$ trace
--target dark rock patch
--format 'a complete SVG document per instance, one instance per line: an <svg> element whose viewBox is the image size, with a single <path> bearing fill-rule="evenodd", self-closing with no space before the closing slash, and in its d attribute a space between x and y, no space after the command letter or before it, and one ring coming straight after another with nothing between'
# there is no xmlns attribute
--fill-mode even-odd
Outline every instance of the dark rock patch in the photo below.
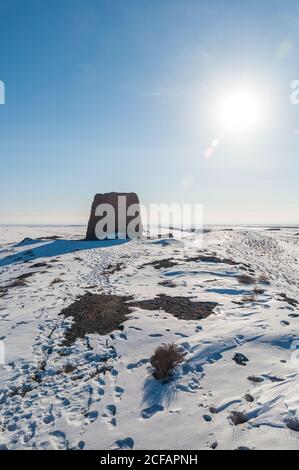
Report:
<svg viewBox="0 0 299 470"><path fill-rule="evenodd" d="M28 273L24 273L16 277L18 278L15 279L22 280L23 280L33 276L36 273L34 272L30 272Z"/></svg>
<svg viewBox="0 0 299 470"><path fill-rule="evenodd" d="M6 297L4 296L8 293L8 289L1 287L0 290L0 298Z"/></svg>
<svg viewBox="0 0 299 470"><path fill-rule="evenodd" d="M61 314L67 317L73 317L73 323L70 329L66 332L65 337L64 345L70 346L77 338L83 338L87 334L92 334L97 333L100 335L106 335L120 328L121 324L126 320L126 315L130 314L130 305L128 301L134 298L127 296L96 294L87 293L78 299L68 307L62 310Z"/></svg>
<svg viewBox="0 0 299 470"><path fill-rule="evenodd" d="M199 255L199 256L187 258L186 261L189 262L201 262L217 264L227 264L233 266L239 265L239 263L231 259L221 258L220 258L215 255Z"/></svg>
<svg viewBox="0 0 299 470"><path fill-rule="evenodd" d="M104 275L111 275L122 270L124 268L124 264L120 263L115 264L117 265L111 265L113 264L108 265L103 272Z"/></svg>
<svg viewBox="0 0 299 470"><path fill-rule="evenodd" d="M7 289L19 287L23 287L27 285L24 279L16 279L5 286L4 289L8 290Z"/></svg>
<svg viewBox="0 0 299 470"><path fill-rule="evenodd" d="M30 268L45 268L50 267L46 264L48 263L42 262L38 262L40 263L36 263L32 265L30 265Z"/></svg>
<svg viewBox="0 0 299 470"><path fill-rule="evenodd" d="M59 278L55 278L51 283L51 285L59 284L64 282L63 280Z"/></svg>
<svg viewBox="0 0 299 470"><path fill-rule="evenodd" d="M244 285L248 285L253 284L257 281L256 280L253 276L247 274L243 274L239 276L238 275L238 279L237 277L239 283Z"/></svg>
<svg viewBox="0 0 299 470"><path fill-rule="evenodd" d="M174 315L176 318L184 320L198 320L206 318L213 313L214 309L218 304L214 302L205 302L191 301L189 297L174 297L161 294L155 298L150 300L136 301L130 303L130 305L142 308L150 311L157 310L163 310L167 313Z"/></svg>
<svg viewBox="0 0 299 470"><path fill-rule="evenodd" d="M172 268L172 267L177 266L178 262L178 260L170 259L165 259L161 260L157 260L147 263L146 263L138 268L141 269L147 266L151 266L155 268L156 270Z"/></svg>
<svg viewBox="0 0 299 470"><path fill-rule="evenodd" d="M63 345L70 346L78 338L83 338L87 334L92 334L107 335L118 329L123 329L122 324L126 321L127 317L131 312L133 307L137 307L151 311L156 310L163 310L179 319L186 320L198 320L203 319L212 314L217 304L213 302L198 302L192 301L187 297L174 297L161 295L154 299L142 301L134 301L132 296L119 296L115 295L87 293L80 297L72 304L68 307L62 310L61 315L73 318L73 323L71 327L65 334L65 339Z"/></svg>

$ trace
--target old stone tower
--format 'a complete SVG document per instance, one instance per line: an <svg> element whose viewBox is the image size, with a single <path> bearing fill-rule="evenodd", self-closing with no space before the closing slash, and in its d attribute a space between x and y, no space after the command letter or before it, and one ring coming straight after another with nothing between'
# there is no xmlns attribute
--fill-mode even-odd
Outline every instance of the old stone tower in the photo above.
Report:
<svg viewBox="0 0 299 470"><path fill-rule="evenodd" d="M140 210L140 206L139 199L136 193L126 193L110 192L112 193L96 194L93 201L87 231L86 240L96 240L115 239L137 238L141 237L143 231Z"/></svg>

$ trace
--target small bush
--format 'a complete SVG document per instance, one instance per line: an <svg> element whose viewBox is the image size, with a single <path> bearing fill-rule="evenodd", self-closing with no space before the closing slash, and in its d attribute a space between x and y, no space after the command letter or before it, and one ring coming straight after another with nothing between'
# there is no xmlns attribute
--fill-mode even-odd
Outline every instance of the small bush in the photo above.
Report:
<svg viewBox="0 0 299 470"><path fill-rule="evenodd" d="M66 364L63 369L66 374L68 374L74 372L76 370L76 366L71 364Z"/></svg>
<svg viewBox="0 0 299 470"><path fill-rule="evenodd" d="M298 432L299 432L299 419L295 416L289 416L285 418L284 422L287 428L293 431Z"/></svg>
<svg viewBox="0 0 299 470"><path fill-rule="evenodd" d="M270 279L267 275L263 274L261 274L258 278L258 282L260 282L260 283L269 285L271 283Z"/></svg>
<svg viewBox="0 0 299 470"><path fill-rule="evenodd" d="M155 370L153 374L156 379L158 380L167 378L176 367L183 362L185 355L175 344L171 344L167 345L163 345L157 348L155 352L150 361Z"/></svg>
<svg viewBox="0 0 299 470"><path fill-rule="evenodd" d="M27 286L27 284L24 279L16 279L6 286L4 287L9 288L22 287Z"/></svg>
<svg viewBox="0 0 299 470"><path fill-rule="evenodd" d="M261 295L265 293L265 290L256 285L254 288L254 294L258 296L259 295Z"/></svg>
<svg viewBox="0 0 299 470"><path fill-rule="evenodd" d="M238 280L240 284L248 285L253 284L254 284L256 280L255 279L254 277L247 274L243 274L239 276L238 275Z"/></svg>
<svg viewBox="0 0 299 470"><path fill-rule="evenodd" d="M60 284L58 283L63 283L63 280L59 278L55 278L51 283L51 285Z"/></svg>
<svg viewBox="0 0 299 470"><path fill-rule="evenodd" d="M252 295L254 294L250 295L248 295L241 298L242 302L247 303L253 303L257 301L257 299L256 295Z"/></svg>
<svg viewBox="0 0 299 470"><path fill-rule="evenodd" d="M232 425L237 426L243 424L244 424L249 420L244 412L236 411L232 411L229 416L229 418L228 418Z"/></svg>

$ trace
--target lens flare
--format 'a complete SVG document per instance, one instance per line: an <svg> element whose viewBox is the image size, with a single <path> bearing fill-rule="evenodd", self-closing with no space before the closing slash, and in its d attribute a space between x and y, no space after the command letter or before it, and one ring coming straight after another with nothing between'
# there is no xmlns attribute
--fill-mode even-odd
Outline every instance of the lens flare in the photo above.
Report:
<svg viewBox="0 0 299 470"><path fill-rule="evenodd" d="M204 158L207 159L211 158L213 155L215 151L219 145L219 141L218 139L214 139L211 143L210 145L205 152Z"/></svg>

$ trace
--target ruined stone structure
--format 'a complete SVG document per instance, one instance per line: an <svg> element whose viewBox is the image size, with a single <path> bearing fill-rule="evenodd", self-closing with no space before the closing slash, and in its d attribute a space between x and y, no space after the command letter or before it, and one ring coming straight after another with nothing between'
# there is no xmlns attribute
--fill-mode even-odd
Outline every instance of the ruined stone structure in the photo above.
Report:
<svg viewBox="0 0 299 470"><path fill-rule="evenodd" d="M139 199L136 193L125 193L111 192L113 193L96 194L92 205L91 212L86 235L86 240L97 240L112 239L139 238L142 234L142 225Z"/></svg>

